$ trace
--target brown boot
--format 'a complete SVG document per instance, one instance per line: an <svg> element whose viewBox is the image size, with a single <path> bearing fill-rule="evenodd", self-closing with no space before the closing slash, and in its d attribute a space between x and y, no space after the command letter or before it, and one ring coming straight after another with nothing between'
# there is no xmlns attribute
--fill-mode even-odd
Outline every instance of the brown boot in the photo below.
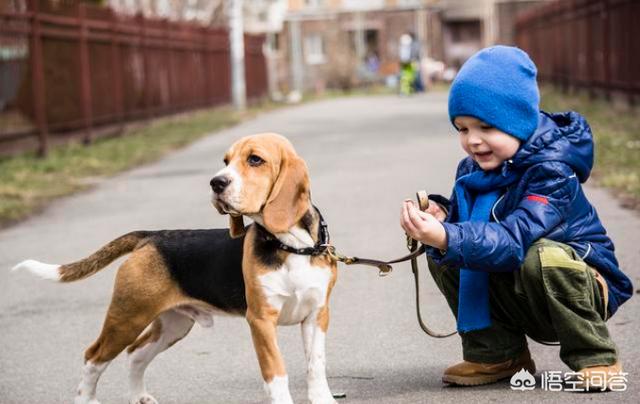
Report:
<svg viewBox="0 0 640 404"><path fill-rule="evenodd" d="M612 365L590 366L579 371L581 383L577 386L582 389L592 391L605 391L611 389L610 383L615 376L620 376L623 370L620 364L617 362Z"/></svg>
<svg viewBox="0 0 640 404"><path fill-rule="evenodd" d="M474 386L493 383L503 379L509 378L519 371L523 368L534 376L536 370L534 361L533 361L527 348L517 358L508 360L497 364L489 364L464 361L448 368L444 372L442 380L444 383L465 386Z"/></svg>

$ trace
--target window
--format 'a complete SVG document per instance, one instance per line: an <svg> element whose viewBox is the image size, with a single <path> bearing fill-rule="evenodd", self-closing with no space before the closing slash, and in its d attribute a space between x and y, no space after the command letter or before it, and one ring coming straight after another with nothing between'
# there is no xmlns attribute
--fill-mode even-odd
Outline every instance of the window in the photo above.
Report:
<svg viewBox="0 0 640 404"><path fill-rule="evenodd" d="M465 42L478 41L481 36L481 29L480 20L474 21L460 21L452 22L448 23L451 34L452 42Z"/></svg>
<svg viewBox="0 0 640 404"><path fill-rule="evenodd" d="M280 50L280 34L276 32L274 33L267 33L267 44L269 49L276 52Z"/></svg>
<svg viewBox="0 0 640 404"><path fill-rule="evenodd" d="M320 64L325 62L324 45L323 38L321 34L311 34L306 36L305 35L304 44L306 64Z"/></svg>

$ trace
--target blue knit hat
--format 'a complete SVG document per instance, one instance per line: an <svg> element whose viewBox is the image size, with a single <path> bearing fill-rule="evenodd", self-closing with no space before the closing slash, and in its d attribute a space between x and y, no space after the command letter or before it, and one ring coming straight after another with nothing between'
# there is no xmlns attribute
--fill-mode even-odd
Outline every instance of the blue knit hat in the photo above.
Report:
<svg viewBox="0 0 640 404"><path fill-rule="evenodd" d="M536 80L537 69L534 63L525 52L518 48L507 46L493 46L481 50L467 60L458 73L452 84L449 95L449 115L452 123L457 116L472 116L496 128L525 142L537 129L539 109L539 92Z"/></svg>

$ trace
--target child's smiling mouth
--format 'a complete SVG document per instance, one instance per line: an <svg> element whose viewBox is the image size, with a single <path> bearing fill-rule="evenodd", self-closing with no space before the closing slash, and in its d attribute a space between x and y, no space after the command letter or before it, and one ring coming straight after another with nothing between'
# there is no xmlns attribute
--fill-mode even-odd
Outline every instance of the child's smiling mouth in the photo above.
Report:
<svg viewBox="0 0 640 404"><path fill-rule="evenodd" d="M491 152L493 151L484 151L482 152L473 152L474 158L478 161L485 161L490 160L493 153Z"/></svg>

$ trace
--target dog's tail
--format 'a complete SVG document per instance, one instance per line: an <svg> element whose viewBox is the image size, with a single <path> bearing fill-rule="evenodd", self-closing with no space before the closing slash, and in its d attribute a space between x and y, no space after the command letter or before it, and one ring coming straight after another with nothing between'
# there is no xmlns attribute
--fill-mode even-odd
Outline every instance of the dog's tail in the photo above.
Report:
<svg viewBox="0 0 640 404"><path fill-rule="evenodd" d="M113 261L123 255L131 252L140 247L153 232L147 231L134 231L117 238L107 244L91 255L81 260L69 264L59 265L43 263L35 260L26 260L13 267L12 271L27 269L34 274L46 279L61 282L70 282L87 278L105 267Z"/></svg>

